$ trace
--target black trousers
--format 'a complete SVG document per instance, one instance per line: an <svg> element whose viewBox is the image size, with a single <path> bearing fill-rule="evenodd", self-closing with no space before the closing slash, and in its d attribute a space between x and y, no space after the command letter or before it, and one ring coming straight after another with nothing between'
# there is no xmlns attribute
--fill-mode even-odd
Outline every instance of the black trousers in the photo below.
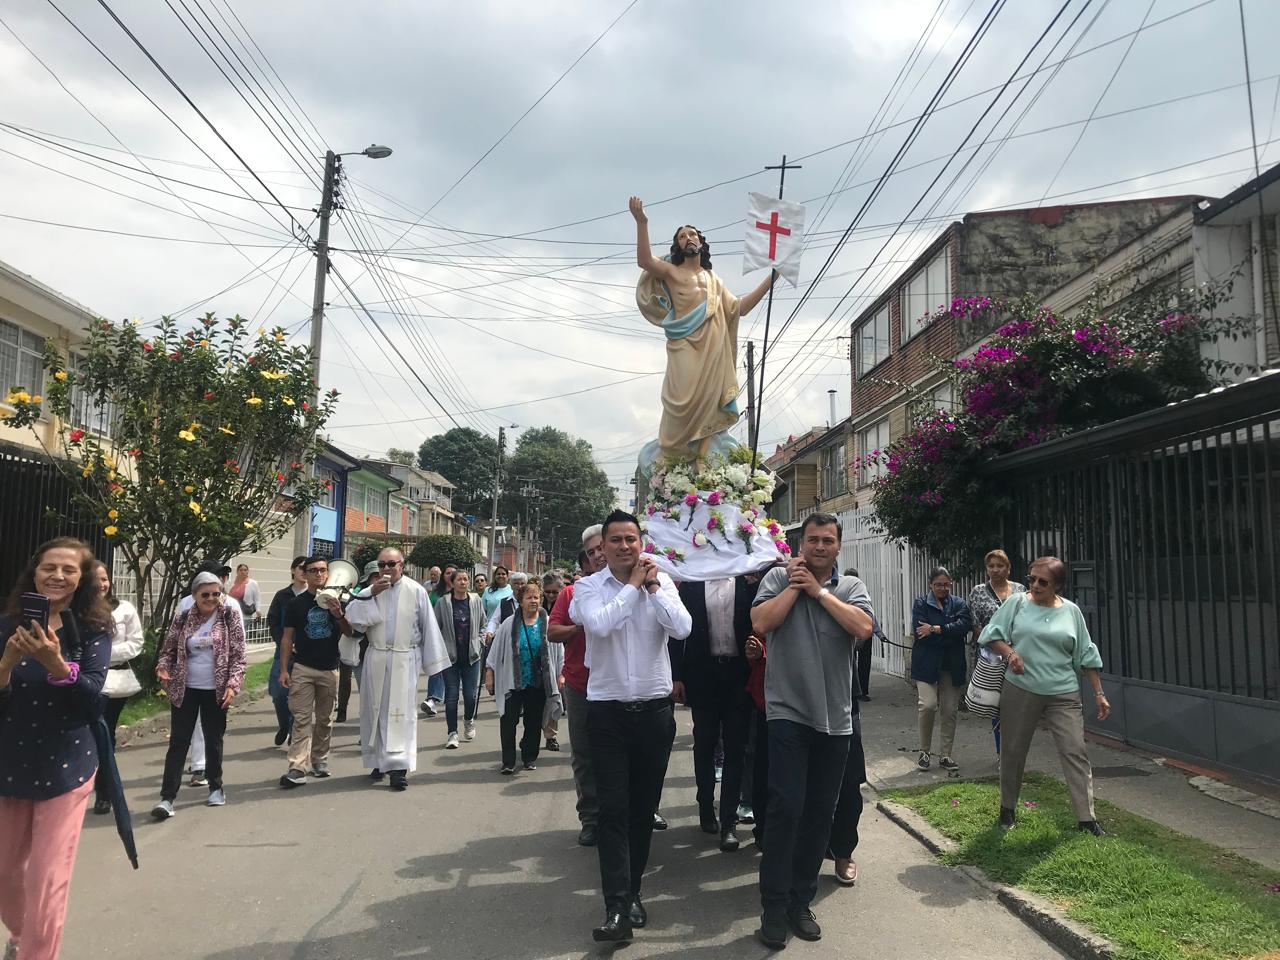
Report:
<svg viewBox="0 0 1280 960"><path fill-rule="evenodd" d="M866 766L861 734L860 718L856 714L853 718L854 733L850 740L848 756L833 819L827 856L832 859L850 859L859 842L858 828L864 805L860 787L866 780Z"/></svg>
<svg viewBox="0 0 1280 960"><path fill-rule="evenodd" d="M525 763L535 762L538 756L541 740L542 718L546 700L545 690L540 686L508 692L500 725L500 734L503 766L514 767L516 760L516 728L523 717L523 734L520 741L520 758Z"/></svg>
<svg viewBox="0 0 1280 960"><path fill-rule="evenodd" d="M854 694L869 695L869 681L871 669L872 653L872 646L875 641L875 636L865 642L859 643L855 651L856 669L856 676L858 684L858 691Z"/></svg>
<svg viewBox="0 0 1280 960"><path fill-rule="evenodd" d="M754 735L751 801L755 823L752 833L758 845L763 846L768 810L769 736L765 711L756 708L753 701L751 719Z"/></svg>
<svg viewBox="0 0 1280 960"><path fill-rule="evenodd" d="M717 745L722 739L724 752L719 817L721 830L727 830L736 823L736 812L740 800L752 702L745 690L741 667L734 664L716 662L695 689L687 689L693 720L693 746L697 804L701 813L715 812L715 756Z"/></svg>
<svg viewBox="0 0 1280 960"><path fill-rule="evenodd" d="M103 716L109 730L112 746L116 745L116 730L120 715L129 698L111 698L103 697ZM94 782L96 799L102 799L107 798L109 786L101 764L99 766Z"/></svg>
<svg viewBox="0 0 1280 960"><path fill-rule="evenodd" d="M227 710L218 705L216 691L187 688L181 707L171 705L171 733L165 761L161 797L171 801L176 799L181 783L185 759L197 720L199 720L206 742L206 774L210 792L222 788L223 741L227 722Z"/></svg>
<svg viewBox="0 0 1280 960"><path fill-rule="evenodd" d="M653 821L675 734L674 712L670 699L665 698L641 704L627 704L617 701L588 701L587 727L598 798L597 837L602 889L607 913L625 912L631 898L639 893L650 850Z"/></svg>
<svg viewBox="0 0 1280 960"><path fill-rule="evenodd" d="M768 723L769 747L769 794L766 831L759 874L762 908L767 916L779 916L789 910L807 908L817 894L817 878L830 841L834 812L846 767L851 737L825 734L803 724L776 719Z"/></svg>

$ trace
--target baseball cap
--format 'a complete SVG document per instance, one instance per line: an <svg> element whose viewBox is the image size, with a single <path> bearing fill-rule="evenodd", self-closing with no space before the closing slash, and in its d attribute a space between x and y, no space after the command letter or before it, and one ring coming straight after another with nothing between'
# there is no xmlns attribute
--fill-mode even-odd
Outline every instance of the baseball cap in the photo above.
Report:
<svg viewBox="0 0 1280 960"><path fill-rule="evenodd" d="M362 573L362 580L366 579L379 573L378 561L374 560L368 562L364 567Z"/></svg>

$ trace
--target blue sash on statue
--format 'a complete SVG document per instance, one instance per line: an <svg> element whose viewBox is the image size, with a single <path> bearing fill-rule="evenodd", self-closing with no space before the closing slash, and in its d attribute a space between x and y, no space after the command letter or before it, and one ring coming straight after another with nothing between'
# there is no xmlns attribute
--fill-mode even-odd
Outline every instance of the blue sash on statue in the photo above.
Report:
<svg viewBox="0 0 1280 960"><path fill-rule="evenodd" d="M705 320L707 305L705 301L684 317L677 319L674 310L673 299L665 282L661 282L661 286L666 296L658 299L661 305L669 308L661 324L667 339L671 340L680 339L687 337L697 330Z"/></svg>

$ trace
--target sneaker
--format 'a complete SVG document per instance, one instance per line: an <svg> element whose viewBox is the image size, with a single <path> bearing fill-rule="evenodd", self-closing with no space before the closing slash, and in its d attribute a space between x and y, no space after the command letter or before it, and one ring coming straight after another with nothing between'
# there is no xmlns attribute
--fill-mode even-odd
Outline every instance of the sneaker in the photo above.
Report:
<svg viewBox="0 0 1280 960"><path fill-rule="evenodd" d="M854 886L858 878L858 869L856 861L851 859L836 858L834 862L834 873L836 881L843 886Z"/></svg>
<svg viewBox="0 0 1280 960"><path fill-rule="evenodd" d="M345 710L338 710L335 715L334 722L339 724L347 722L347 714Z"/></svg>
<svg viewBox="0 0 1280 960"><path fill-rule="evenodd" d="M920 751L916 766L923 771L930 769L930 754L926 751Z"/></svg>
<svg viewBox="0 0 1280 960"><path fill-rule="evenodd" d="M369 775L370 780L375 783L379 783L383 780L384 776L383 772L377 768L374 768Z"/></svg>
<svg viewBox="0 0 1280 960"><path fill-rule="evenodd" d="M290 768L285 775L282 776L279 781L281 787L290 789L299 787L305 785L307 781L306 772L298 768Z"/></svg>
<svg viewBox="0 0 1280 960"><path fill-rule="evenodd" d="M465 729L464 733L466 741L471 741L475 739L476 733L476 725L474 721L470 721L465 724Z"/></svg>
<svg viewBox="0 0 1280 960"><path fill-rule="evenodd" d="M393 770L389 772L389 782L390 788L394 791L405 791L407 788L407 770Z"/></svg>
<svg viewBox="0 0 1280 960"><path fill-rule="evenodd" d="M500 773L505 776L509 776L514 774L514 767L505 765L501 767Z"/></svg>
<svg viewBox="0 0 1280 960"><path fill-rule="evenodd" d="M807 908L789 910L787 914L787 920L792 930L799 939L813 942L821 939L821 929L812 911Z"/></svg>
<svg viewBox="0 0 1280 960"><path fill-rule="evenodd" d="M313 771L312 776L322 779L330 777L330 770L327 761L318 761L313 766Z"/></svg>
<svg viewBox="0 0 1280 960"><path fill-rule="evenodd" d="M557 752L561 749L560 748L557 737L547 738L545 747L548 751Z"/></svg>
<svg viewBox="0 0 1280 960"><path fill-rule="evenodd" d="M737 810L736 814L738 822L745 825L751 825L755 823L755 819L752 807L748 804L740 804Z"/></svg>
<svg viewBox="0 0 1280 960"><path fill-rule="evenodd" d="M208 783L205 770L203 769L192 770L190 785L196 787L207 786Z"/></svg>
<svg viewBox="0 0 1280 960"><path fill-rule="evenodd" d="M527 761L523 763L523 769L526 771L533 771L537 769L536 763L533 761Z"/></svg>
<svg viewBox="0 0 1280 960"><path fill-rule="evenodd" d="M767 914L761 918L761 925L757 932L757 937L767 948L779 950L786 948L790 930L785 917Z"/></svg>
<svg viewBox="0 0 1280 960"><path fill-rule="evenodd" d="M276 747L283 745L290 735L290 731L286 728L282 728L278 729L274 737L274 744Z"/></svg>
<svg viewBox="0 0 1280 960"><path fill-rule="evenodd" d="M432 698L427 698L419 705L424 715L429 718L436 716L438 712L434 701Z"/></svg>
<svg viewBox="0 0 1280 960"><path fill-rule="evenodd" d="M452 732L448 734L445 746L446 749L454 750L459 748L459 737L457 732Z"/></svg>
<svg viewBox="0 0 1280 960"><path fill-rule="evenodd" d="M93 813L96 815L102 815L109 814L112 808L110 799L104 798L99 798L94 802Z"/></svg>
<svg viewBox="0 0 1280 960"><path fill-rule="evenodd" d="M944 769L951 771L955 771L959 769L958 763L956 763L950 756L942 756L939 760L939 766Z"/></svg>
<svg viewBox="0 0 1280 960"><path fill-rule="evenodd" d="M162 821L173 817L175 813L172 801L168 800L162 800L151 809L151 815L155 820Z"/></svg>
<svg viewBox="0 0 1280 960"><path fill-rule="evenodd" d="M224 790L220 789L215 789L210 792L206 801L206 805L212 807L220 807L226 805L226 796Z"/></svg>

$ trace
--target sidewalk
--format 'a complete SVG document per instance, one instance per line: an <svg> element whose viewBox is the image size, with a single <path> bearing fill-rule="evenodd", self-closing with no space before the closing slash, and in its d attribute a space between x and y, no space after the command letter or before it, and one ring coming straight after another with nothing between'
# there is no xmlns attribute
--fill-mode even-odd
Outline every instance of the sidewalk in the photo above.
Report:
<svg viewBox="0 0 1280 960"><path fill-rule="evenodd" d="M1190 783L1191 776L1141 755L1091 742L1088 747L1094 775L1095 795L1180 832L1229 850L1274 869L1280 869L1280 820L1208 796ZM918 747L916 695L901 678L873 674L870 682L872 702L860 704L869 782L877 790L943 781L948 776L935 765L928 773L915 769ZM958 717L955 754L963 778L997 777L998 765L988 721L961 713ZM1033 741L1027 767L1061 778L1061 770L1051 736L1039 731ZM938 749L939 728L935 727L934 752Z"/></svg>

